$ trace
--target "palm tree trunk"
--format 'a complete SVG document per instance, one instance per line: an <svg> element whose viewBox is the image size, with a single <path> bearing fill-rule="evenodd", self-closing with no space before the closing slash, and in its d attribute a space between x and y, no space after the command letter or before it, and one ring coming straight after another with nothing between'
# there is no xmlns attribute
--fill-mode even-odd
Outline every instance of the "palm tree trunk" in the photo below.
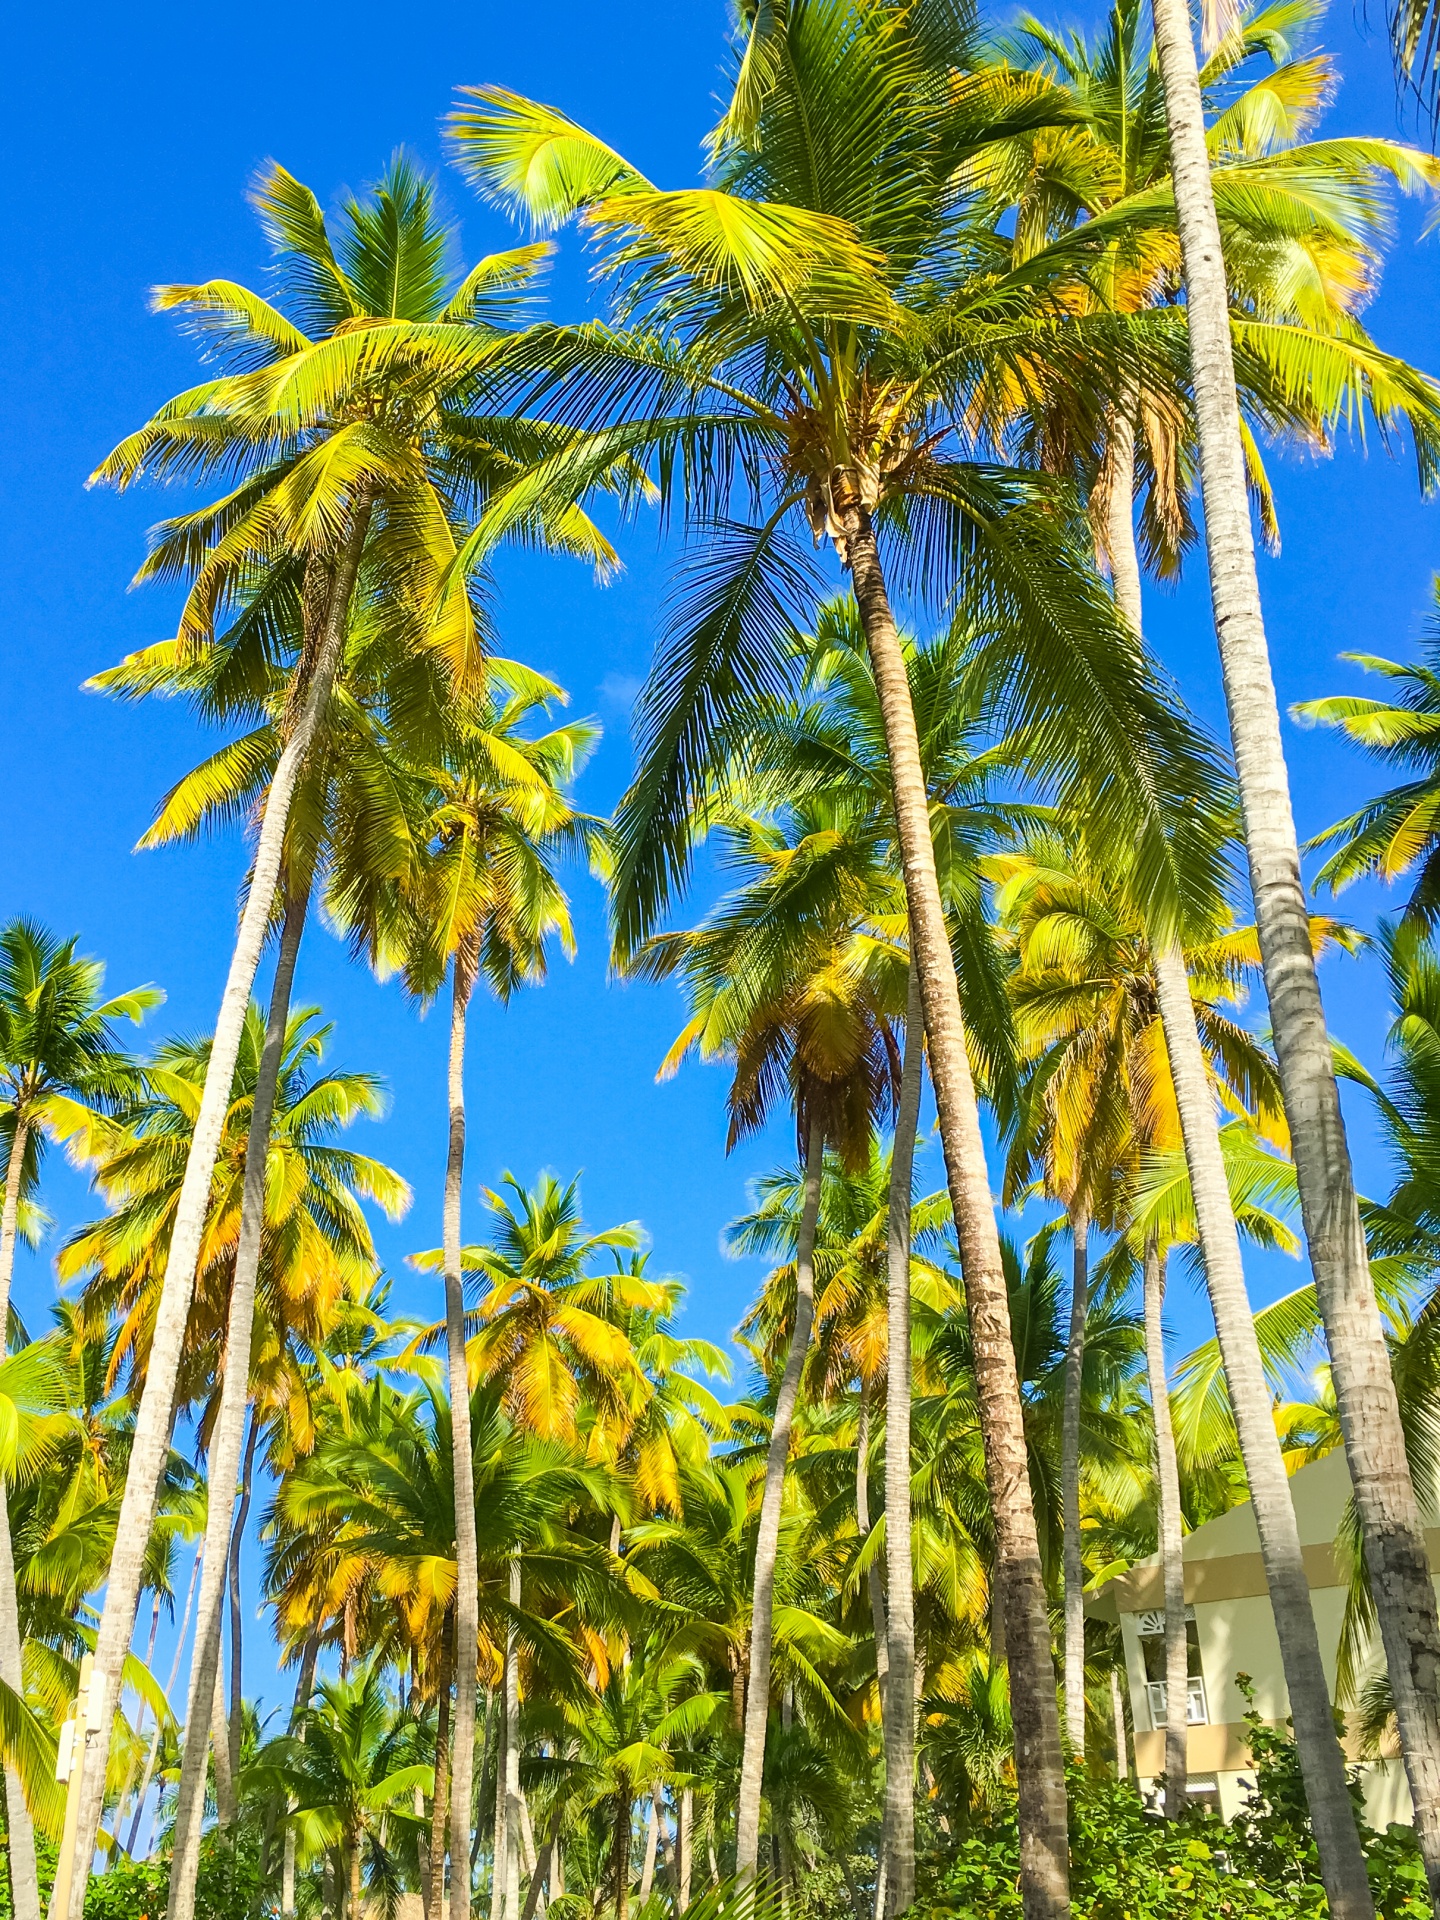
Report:
<svg viewBox="0 0 1440 1920"><path fill-rule="evenodd" d="M1127 1742L1122 1688L1119 1669L1113 1666L1110 1670L1110 1682L1117 1779L1123 1782L1128 1778L1128 1765Z"/></svg>
<svg viewBox="0 0 1440 1920"><path fill-rule="evenodd" d="M1155 962L1157 989L1190 1175L1209 1295L1254 1512L1322 1873L1335 1920L1368 1920L1374 1910L1334 1722L1295 1515L1245 1283L1206 1063L1196 1028L1185 963L1173 941L1156 947Z"/></svg>
<svg viewBox="0 0 1440 1920"><path fill-rule="evenodd" d="M510 1559L508 1594L512 1617L507 1627L504 1678L505 1745L505 1920L515 1920L519 1913L520 1759L518 1673L518 1633L514 1617L521 1600L521 1565L518 1555Z"/></svg>
<svg viewBox="0 0 1440 1920"><path fill-rule="evenodd" d="M432 1920L439 1920L444 1910L446 1835L450 1765L450 1692L455 1663L453 1612L447 1611L442 1628L435 1755L435 1775L430 1836L430 1883L429 1910Z"/></svg>
<svg viewBox="0 0 1440 1920"><path fill-rule="evenodd" d="M138 1751L133 1753L127 1765L125 1778L113 1818L113 1827L118 1840L119 1830L134 1782ZM152 1604L152 1613L145 1658L146 1671L152 1670L162 1604L162 1592L157 1584ZM148 1711L148 1701L141 1699L134 1723L134 1736L137 1744L141 1736ZM4 1490L0 1489L0 1499Z"/></svg>
<svg viewBox="0 0 1440 1920"><path fill-rule="evenodd" d="M628 1920L632 1805L628 1797L622 1794L617 1796L615 1812L615 1823L612 1847L612 1881L615 1904L615 1920Z"/></svg>
<svg viewBox="0 0 1440 1920"><path fill-rule="evenodd" d="M41 1905L32 1821L18 1773L11 1767L4 1768L4 1781L11 1888L16 1920L39 1920ZM11 1151L8 1158L0 1230L0 1357L8 1350L8 1324L24 1157L30 1125L17 1110ZM0 1678L18 1695L23 1695L22 1650L6 1486L0 1480Z"/></svg>
<svg viewBox="0 0 1440 1920"><path fill-rule="evenodd" d="M807 1139L802 1207L797 1239L795 1320L786 1362L779 1388L768 1451L756 1547L741 1773L737 1809L736 1877L742 1886L754 1882L757 1865L763 1772L768 1718L773 1631L774 1587L780 1523L794 1415L812 1327L814 1300L813 1254L820 1199L824 1130L812 1119Z"/></svg>
<svg viewBox="0 0 1440 1920"><path fill-rule="evenodd" d="M179 1369L219 1142L229 1104L241 1036L279 877L290 806L295 787L326 709L343 648L350 602L371 512L370 502L361 498L336 558L312 673L266 797L248 891L214 1033L203 1090L174 1219L169 1254L135 1426L94 1658L101 1691L96 1729L87 1731L68 1920L83 1920L85 1895L102 1812L108 1749L168 1447Z"/></svg>
<svg viewBox="0 0 1440 1920"><path fill-rule="evenodd" d="M1187 1745L1188 1647L1185 1611L1181 1493L1171 1416L1163 1327L1165 1256L1152 1235L1144 1250L1144 1324L1148 1376L1155 1432L1159 1545L1164 1587L1167 1705L1165 1755L1165 1811L1168 1818L1178 1818L1185 1805L1187 1788Z"/></svg>
<svg viewBox="0 0 1440 1920"><path fill-rule="evenodd" d="M174 1695L204 1555L203 1536L195 1555L166 1690L167 1701ZM133 1857L135 1853L142 1813L156 1763L161 1730L158 1722L148 1750L127 1844L126 1850Z"/></svg>
<svg viewBox="0 0 1440 1920"><path fill-rule="evenodd" d="M227 1578L230 1588L232 1643L231 1769L238 1772L239 1704L234 1696L244 1686L239 1657L238 1545L233 1524L249 1394L254 1307L263 1239L267 1173L275 1097L283 1059L296 964L308 907L309 877L287 896L246 1147L240 1226L227 1322L221 1393L212 1446L202 1582L186 1718L187 1730L176 1809L167 1920L193 1920L206 1775L205 1704L213 1693L221 1656L221 1621ZM248 1512L248 1489L257 1425L252 1419L244 1473L247 1485L241 1509Z"/></svg>
<svg viewBox="0 0 1440 1920"><path fill-rule="evenodd" d="M350 1920L364 1920L362 1900L362 1844L361 1835L358 1829L350 1834L348 1844L349 1888L349 1910Z"/></svg>
<svg viewBox="0 0 1440 1920"><path fill-rule="evenodd" d="M1432 1901L1440 1905L1440 1624L1381 1322L1376 1307L1316 972L1254 557L1230 336L1226 273L1210 175L1189 11L1183 0L1154 0L1155 43L1164 86L1183 262L1212 595L1266 985L1309 1251L1326 1334L1342 1428ZM1352 1861L1325 1872L1332 1899L1360 1898Z"/></svg>
<svg viewBox="0 0 1440 1920"><path fill-rule="evenodd" d="M1213 1092L1197 1029L1184 959L1175 937L1162 935L1153 942L1157 992L1181 1124L1208 1289L1253 1505L1321 1866L1335 1915L1369 1916L1373 1907L1331 1709L1300 1542L1245 1285L1240 1247L1220 1145ZM1126 420L1111 450L1114 466L1108 539L1117 601L1137 635L1142 632L1139 566L1133 528L1134 436ZM1167 1769L1180 1783L1173 1797L1176 1812L1183 1805L1187 1741L1184 1704L1175 1697L1176 1675L1188 1686L1188 1654L1183 1646L1183 1573L1171 1572L1167 1598ZM1169 1551L1180 1560L1178 1470L1173 1495L1175 1539ZM1163 1340L1149 1364L1164 1378ZM1162 1392L1161 1419L1168 1428L1168 1400Z"/></svg>
<svg viewBox="0 0 1440 1920"><path fill-rule="evenodd" d="M924 1038L918 971L910 971L900 1092L892 1149L887 1230L887 1302L888 1340L885 1471L889 1681L883 1732L886 1759L883 1852L887 1865L887 1903L892 1920L913 1904L915 1877L915 1622L911 1528L911 1373L910 1222L914 1148L923 1086Z"/></svg>
<svg viewBox="0 0 1440 1920"><path fill-rule="evenodd" d="M492 1878L490 1920L502 1920L505 1888L506 1781L505 1768L506 1734L506 1719L504 1709L504 1664L502 1659L501 1709L498 1717L496 1775L492 1843Z"/></svg>
<svg viewBox="0 0 1440 1920"><path fill-rule="evenodd" d="M1048 1611L1030 1483L1024 1419L1010 1323L1008 1297L954 965L936 873L928 802L908 679L869 512L857 499L842 509L846 554L869 651L885 732L911 931L912 961L919 974L930 1063L965 1285L987 1478L996 1529L997 1565L1006 1620L1019 1804L1022 1895L1026 1920L1060 1920L1069 1910L1067 1808Z"/></svg>
<svg viewBox="0 0 1440 1920"><path fill-rule="evenodd" d="M233 1828L239 1818L235 1778L231 1770L224 1682L218 1663L214 1673L210 1722L210 1743L213 1754L217 1822L221 1829Z"/></svg>
<svg viewBox="0 0 1440 1920"><path fill-rule="evenodd" d="M452 966L452 1010L448 1070L449 1131L443 1217L443 1251L448 1375L451 1413L457 1561L455 1619L457 1684L454 1725L451 1802L451 1920L470 1920L469 1892L472 1815L472 1786L478 1632L478 1559L462 1270L462 1208L466 1118L464 1084L466 1017L472 977L468 963L457 953Z"/></svg>
<svg viewBox="0 0 1440 1920"><path fill-rule="evenodd" d="M240 1771L243 1734L243 1608L241 1590L241 1550L252 1496L254 1461L260 1430L259 1411L252 1407L241 1475L240 1490L229 1547L228 1590L231 1637L229 1732L231 1771L237 1777Z"/></svg>
<svg viewBox="0 0 1440 1920"><path fill-rule="evenodd" d="M1063 1533L1064 1628L1064 1686L1066 1729L1072 1751L1083 1759L1085 1748L1084 1576L1080 1532L1080 1474L1081 1412L1088 1291L1088 1210L1080 1203L1071 1208L1073 1252L1071 1312L1064 1374L1061 1477Z"/></svg>
<svg viewBox="0 0 1440 1920"><path fill-rule="evenodd" d="M647 1815L646 1830L646 1842L639 1893L639 1901L642 1908L649 1899L653 1884L659 1833L659 1821L655 1793L652 1792Z"/></svg>
<svg viewBox="0 0 1440 1920"><path fill-rule="evenodd" d="M870 1432L870 1401L868 1386L862 1380L858 1394L855 1495L858 1538L863 1549L871 1531L868 1491ZM883 1725L888 1695L888 1636L885 1600L878 1565L873 1557L865 1575L870 1607L876 1659L877 1682Z"/></svg>
<svg viewBox="0 0 1440 1920"><path fill-rule="evenodd" d="M679 1895L677 1915L682 1916L690 1905L693 1869L693 1789L687 1786L682 1789L677 1818L677 1866Z"/></svg>

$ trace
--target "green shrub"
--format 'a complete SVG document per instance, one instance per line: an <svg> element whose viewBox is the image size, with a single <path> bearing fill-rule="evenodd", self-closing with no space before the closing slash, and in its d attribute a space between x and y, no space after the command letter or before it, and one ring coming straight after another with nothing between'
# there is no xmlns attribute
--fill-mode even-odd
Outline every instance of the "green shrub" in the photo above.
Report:
<svg viewBox="0 0 1440 1920"><path fill-rule="evenodd" d="M1133 1785L1097 1781L1072 1768L1069 1784L1073 1907L1076 1920L1241 1920L1322 1920L1327 1911L1294 1742L1285 1731L1267 1727L1252 1710L1247 1719L1255 1783L1246 1806L1229 1826L1196 1808L1172 1824L1147 1813ZM1013 1805L994 1816L980 1816L940 1870L935 1893L920 1905L929 1920L1020 1920L1018 1840ZM1411 1831L1399 1826L1378 1835L1361 1825L1379 1920L1431 1920L1422 1862Z"/></svg>

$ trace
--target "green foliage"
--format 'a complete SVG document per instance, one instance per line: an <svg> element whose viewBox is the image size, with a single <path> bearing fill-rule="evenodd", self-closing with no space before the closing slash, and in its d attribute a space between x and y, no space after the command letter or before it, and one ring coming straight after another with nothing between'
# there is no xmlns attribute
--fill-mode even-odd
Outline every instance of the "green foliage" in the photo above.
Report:
<svg viewBox="0 0 1440 1920"><path fill-rule="evenodd" d="M1320 1920L1327 1912L1293 1739L1247 1714L1255 1779L1249 1803L1229 1827L1196 1807L1174 1824L1148 1813L1132 1784L1088 1780L1076 1769L1069 1779L1073 1906L1076 1920L1176 1920L1184 1915L1223 1916L1223 1920ZM928 1920L1009 1920L1022 1914L1014 1801L977 1817L932 1894L917 1909ZM1362 1829L1379 1920L1426 1920L1430 1912L1422 1863L1410 1830L1394 1826L1383 1836Z"/></svg>

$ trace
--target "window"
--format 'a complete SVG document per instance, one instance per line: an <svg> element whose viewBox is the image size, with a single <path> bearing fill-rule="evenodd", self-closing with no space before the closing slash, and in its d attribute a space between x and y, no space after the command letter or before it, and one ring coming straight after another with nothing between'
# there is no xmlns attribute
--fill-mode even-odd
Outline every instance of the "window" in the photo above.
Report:
<svg viewBox="0 0 1440 1920"><path fill-rule="evenodd" d="M1136 1619L1144 1665L1152 1726L1163 1727L1167 1717L1166 1663L1163 1609L1141 1612ZM1192 1608L1187 1606L1186 1630L1188 1661L1187 1724L1198 1725L1210 1723L1197 1633Z"/></svg>

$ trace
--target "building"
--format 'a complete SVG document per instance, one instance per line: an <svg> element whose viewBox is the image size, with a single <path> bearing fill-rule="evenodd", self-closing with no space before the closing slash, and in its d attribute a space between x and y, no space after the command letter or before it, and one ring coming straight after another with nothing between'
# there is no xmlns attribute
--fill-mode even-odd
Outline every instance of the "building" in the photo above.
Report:
<svg viewBox="0 0 1440 1920"><path fill-rule="evenodd" d="M1211 1800L1226 1819L1242 1804L1251 1774L1244 1740L1246 1703L1236 1683L1237 1672L1252 1676L1256 1711L1277 1725L1285 1721L1289 1708L1252 1507L1247 1502L1193 1532L1183 1542L1190 1660L1188 1764L1190 1794ZM1120 1624L1132 1714L1135 1768L1145 1792L1163 1769L1165 1712L1163 1584L1158 1558L1139 1563L1096 1595L1090 1611ZM1290 1483L1326 1670L1332 1689L1346 1595L1332 1545L1352 1489L1342 1450L1296 1472ZM1412 1817L1402 1762L1390 1757L1367 1765L1363 1772L1367 1817L1376 1828ZM1427 1534L1431 1566L1440 1565L1440 1529Z"/></svg>

